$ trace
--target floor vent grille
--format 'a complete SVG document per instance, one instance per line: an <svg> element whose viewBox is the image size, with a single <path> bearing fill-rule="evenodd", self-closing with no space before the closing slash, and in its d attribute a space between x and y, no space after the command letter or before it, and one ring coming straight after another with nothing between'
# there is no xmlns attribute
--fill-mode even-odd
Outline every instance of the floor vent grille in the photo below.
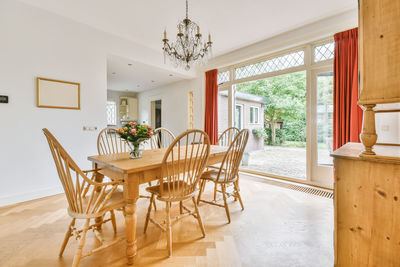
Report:
<svg viewBox="0 0 400 267"><path fill-rule="evenodd" d="M326 190L319 188L306 185L291 183L287 182L283 182L275 180L265 179L266 178L262 179L264 183L267 183L273 185L282 187L301 192L317 196L333 199L333 191L329 190Z"/></svg>
<svg viewBox="0 0 400 267"><path fill-rule="evenodd" d="M318 188L305 186L301 185L285 184L284 187L294 190L306 193L331 199L333 199L333 192L332 192ZM283 184L285 183L280 183ZM280 186L282 186L281 184Z"/></svg>

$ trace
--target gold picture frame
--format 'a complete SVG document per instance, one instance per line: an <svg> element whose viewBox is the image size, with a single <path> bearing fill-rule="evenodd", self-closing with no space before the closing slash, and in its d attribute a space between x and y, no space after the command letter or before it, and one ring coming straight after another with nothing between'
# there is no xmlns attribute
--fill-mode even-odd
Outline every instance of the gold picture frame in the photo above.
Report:
<svg viewBox="0 0 400 267"><path fill-rule="evenodd" d="M80 110L80 83L64 81L52 79L37 77L36 81L37 83L37 107L42 108L50 108L67 109L71 109Z"/></svg>

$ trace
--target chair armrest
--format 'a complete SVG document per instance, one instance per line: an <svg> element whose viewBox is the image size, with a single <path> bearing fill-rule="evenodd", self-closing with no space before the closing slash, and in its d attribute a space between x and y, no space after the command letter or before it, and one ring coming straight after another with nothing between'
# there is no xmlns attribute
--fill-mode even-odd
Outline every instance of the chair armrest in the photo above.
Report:
<svg viewBox="0 0 400 267"><path fill-rule="evenodd" d="M95 181L95 179L97 171L102 170L100 167L99 169L95 169L82 171L84 178L89 185L100 186L100 187L105 186L118 184L118 185L122 183L119 181L103 182L99 182ZM91 177L90 179L87 175L88 173L92 173Z"/></svg>
<svg viewBox="0 0 400 267"><path fill-rule="evenodd" d="M100 170L102 170L102 168L100 168L98 169L85 170L81 171L86 174L92 172L96 172Z"/></svg>

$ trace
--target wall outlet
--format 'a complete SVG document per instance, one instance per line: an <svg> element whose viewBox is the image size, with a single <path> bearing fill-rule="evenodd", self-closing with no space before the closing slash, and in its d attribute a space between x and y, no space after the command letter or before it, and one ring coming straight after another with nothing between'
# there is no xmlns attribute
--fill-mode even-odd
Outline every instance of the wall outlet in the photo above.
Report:
<svg viewBox="0 0 400 267"><path fill-rule="evenodd" d="M98 127L96 126L83 126L83 131L97 131Z"/></svg>
<svg viewBox="0 0 400 267"><path fill-rule="evenodd" d="M2 95L0 95L0 103L8 103L9 101L8 100L8 96Z"/></svg>

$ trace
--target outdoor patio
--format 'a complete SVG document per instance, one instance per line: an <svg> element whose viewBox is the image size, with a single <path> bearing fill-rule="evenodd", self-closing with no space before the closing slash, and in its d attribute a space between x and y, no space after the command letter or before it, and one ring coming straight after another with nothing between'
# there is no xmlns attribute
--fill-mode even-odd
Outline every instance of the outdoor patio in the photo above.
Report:
<svg viewBox="0 0 400 267"><path fill-rule="evenodd" d="M248 152L248 157L244 156L241 168L270 174L306 180L306 148L275 146L265 146L263 150L254 151ZM323 150L319 149L319 162L330 162L329 150Z"/></svg>

